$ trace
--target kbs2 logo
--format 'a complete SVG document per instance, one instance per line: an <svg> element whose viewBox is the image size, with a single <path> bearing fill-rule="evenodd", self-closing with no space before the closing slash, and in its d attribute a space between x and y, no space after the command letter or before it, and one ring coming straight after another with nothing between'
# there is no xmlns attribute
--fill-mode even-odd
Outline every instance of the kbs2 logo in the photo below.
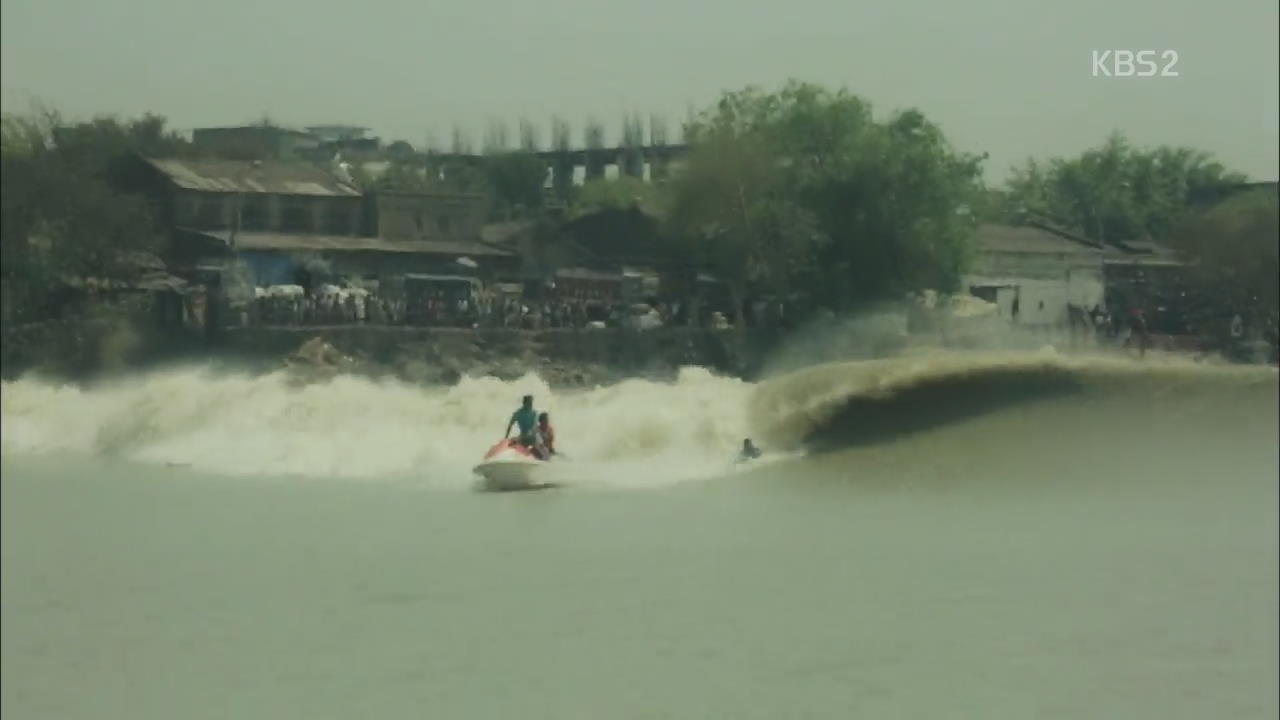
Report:
<svg viewBox="0 0 1280 720"><path fill-rule="evenodd" d="M1129 50L1093 50L1092 55L1092 73L1094 77L1176 77L1180 74L1172 68L1178 63L1178 53L1172 49L1159 52L1152 50L1133 51ZM1163 65L1158 65L1155 59L1158 54Z"/></svg>

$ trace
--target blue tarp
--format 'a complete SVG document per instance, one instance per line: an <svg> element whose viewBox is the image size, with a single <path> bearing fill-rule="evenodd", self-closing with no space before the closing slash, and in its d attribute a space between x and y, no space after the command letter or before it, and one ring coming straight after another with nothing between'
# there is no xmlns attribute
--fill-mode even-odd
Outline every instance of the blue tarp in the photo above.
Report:
<svg viewBox="0 0 1280 720"><path fill-rule="evenodd" d="M272 252L244 251L239 254L240 258L248 265L253 284L263 287L274 285L291 284L295 282L296 263L289 256Z"/></svg>

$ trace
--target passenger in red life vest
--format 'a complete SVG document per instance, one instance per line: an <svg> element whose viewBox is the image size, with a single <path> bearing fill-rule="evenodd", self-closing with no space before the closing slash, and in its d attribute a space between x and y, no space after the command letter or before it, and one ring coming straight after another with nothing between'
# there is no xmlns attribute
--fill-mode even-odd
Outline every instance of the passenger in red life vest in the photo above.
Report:
<svg viewBox="0 0 1280 720"><path fill-rule="evenodd" d="M538 417L538 425L537 429L543 452L543 457L547 459L556 454L555 445L555 432L549 421L549 415L543 411Z"/></svg>

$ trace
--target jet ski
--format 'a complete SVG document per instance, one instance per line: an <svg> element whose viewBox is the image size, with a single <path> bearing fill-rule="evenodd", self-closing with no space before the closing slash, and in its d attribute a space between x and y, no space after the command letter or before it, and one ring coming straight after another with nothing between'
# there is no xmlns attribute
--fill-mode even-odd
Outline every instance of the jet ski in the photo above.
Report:
<svg viewBox="0 0 1280 720"><path fill-rule="evenodd" d="M507 438L494 445L486 454L483 461L474 468L474 472L483 478L483 488L492 491L512 491L544 489L558 487L556 483L537 481L534 476L548 463L538 458L531 448L524 446L515 439Z"/></svg>

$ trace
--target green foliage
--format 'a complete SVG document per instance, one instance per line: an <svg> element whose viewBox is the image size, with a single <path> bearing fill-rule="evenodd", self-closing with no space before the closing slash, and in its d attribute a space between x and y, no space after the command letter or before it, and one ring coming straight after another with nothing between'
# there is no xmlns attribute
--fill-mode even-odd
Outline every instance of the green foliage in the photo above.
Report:
<svg viewBox="0 0 1280 720"><path fill-rule="evenodd" d="M442 166L443 178L440 184L441 189L448 192L482 194L488 191L484 169L479 164L465 160L460 160L447 163ZM438 176L432 172L433 178Z"/></svg>
<svg viewBox="0 0 1280 720"><path fill-rule="evenodd" d="M398 140L389 144L386 149L386 155L400 161L409 161L413 158L415 151L412 145L406 141L402 140Z"/></svg>
<svg viewBox="0 0 1280 720"><path fill-rule="evenodd" d="M507 215L521 211L531 211L542 206L548 169L547 164L536 155L520 152L507 152L486 157L484 168L485 178L496 208Z"/></svg>
<svg viewBox="0 0 1280 720"><path fill-rule="evenodd" d="M661 209L661 197L654 186L641 180L626 176L621 176L613 180L599 179L586 182L576 190L571 208L571 215L576 217L605 210L616 210L639 209L651 214L658 214Z"/></svg>
<svg viewBox="0 0 1280 720"><path fill-rule="evenodd" d="M684 134L693 147L686 172L674 184L673 220L684 229L713 219L720 235L718 257L741 254L738 278L775 287L803 284L829 306L845 307L924 288L954 289L967 260L973 217L963 211L980 199L980 158L956 153L938 129L917 111L900 112L885 122L874 121L869 103L845 91L832 92L814 85L792 82L772 94L753 88L725 94L715 106L687 122ZM738 197L737 220L732 219L735 190Z"/></svg>
<svg viewBox="0 0 1280 720"><path fill-rule="evenodd" d="M1074 158L1054 158L1045 163L1030 160L1021 168L1016 169L1007 185L1011 205L1019 210L1041 213L1069 224L1091 239L1116 245L1131 240L1166 237L1196 198L1217 188L1244 182L1242 175L1228 171L1207 154L1184 148L1162 146L1152 149L1135 148L1122 134L1114 133L1100 146L1086 151Z"/></svg>
<svg viewBox="0 0 1280 720"><path fill-rule="evenodd" d="M794 196L783 168L783 160L765 133L726 122L701 127L684 171L670 186L671 196L668 219L678 250L696 264L712 268L728 284L741 327L742 302L751 286L785 293L792 278L806 269L813 252L824 240L814 216Z"/></svg>
<svg viewBox="0 0 1280 720"><path fill-rule="evenodd" d="M133 153L149 156L174 156L190 151L184 139L165 129L165 119L152 115L125 121L103 117L80 123L65 123L56 113L45 112L24 116L5 116L0 154L4 181L0 185L0 247L4 261L0 274L5 286L6 318L29 319L42 313L57 278L68 276L126 277L131 271L133 254L157 250L160 240L148 202L143 197L119 193L110 181L119 160Z"/></svg>
<svg viewBox="0 0 1280 720"><path fill-rule="evenodd" d="M1213 299L1213 305L1241 314L1249 326L1267 328L1274 337L1280 310L1280 198L1274 189L1260 189L1238 195L1220 203L1205 211L1186 218L1175 227L1170 237L1171 244L1193 262L1190 275L1199 296Z"/></svg>
<svg viewBox="0 0 1280 720"><path fill-rule="evenodd" d="M828 250L821 259L825 271L819 275L825 296L837 305L849 305L925 289L954 292L968 261L973 227L972 215L964 212L981 198L981 158L953 151L938 128L917 111L898 112L885 123L872 123L864 104L851 97L834 97L825 113L815 102L813 119L798 125L814 124L835 143L835 151L824 158L817 147L809 151L815 159L808 168L803 190L833 238Z"/></svg>

